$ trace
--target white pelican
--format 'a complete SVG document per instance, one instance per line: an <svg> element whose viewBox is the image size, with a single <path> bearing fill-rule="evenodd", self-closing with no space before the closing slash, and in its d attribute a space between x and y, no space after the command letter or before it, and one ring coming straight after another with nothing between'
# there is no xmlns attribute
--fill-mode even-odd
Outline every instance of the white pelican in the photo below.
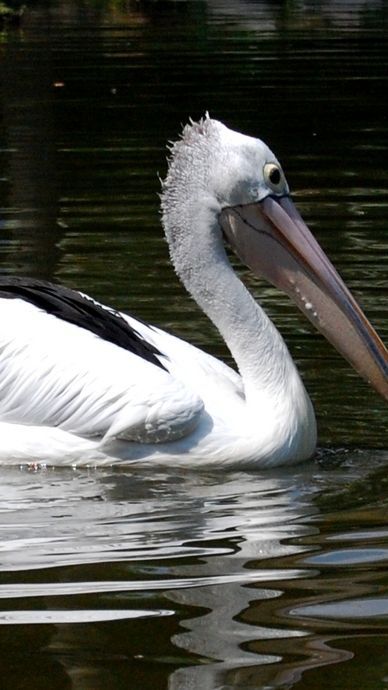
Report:
<svg viewBox="0 0 388 690"><path fill-rule="evenodd" d="M219 330L236 362L238 373L215 358L171 335L100 305L84 295L59 286L31 280L1 278L0 363L0 462L4 464L30 462L61 464L116 464L134 462L195 466L260 467L301 462L313 454L316 442L316 426L312 405L282 337L233 271L224 248L224 238L253 273L263 276L290 295L304 313L378 392L388 399L387 350L304 223L290 199L288 186L279 161L262 141L241 134L206 116L202 121L185 126L181 139L172 146L168 172L162 191L163 224L175 270L189 292Z"/></svg>

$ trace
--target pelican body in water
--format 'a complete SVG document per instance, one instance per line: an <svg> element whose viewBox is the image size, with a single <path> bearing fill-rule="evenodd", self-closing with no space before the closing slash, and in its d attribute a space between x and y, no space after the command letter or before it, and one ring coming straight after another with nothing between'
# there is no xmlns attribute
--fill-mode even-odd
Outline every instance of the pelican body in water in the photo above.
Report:
<svg viewBox="0 0 388 690"><path fill-rule="evenodd" d="M202 121L185 126L181 139L172 146L168 172L162 191L163 224L174 269L189 292L217 328L235 360L237 371L180 339L106 307L77 292L41 281L6 278L0 280L0 460L2 464L34 462L57 464L90 464L161 463L172 465L258 468L302 462L313 455L316 443L316 425L312 405L282 337L232 269L225 250L225 240L248 268L286 292L319 330L378 392L388 399L388 352L293 205L281 165L264 142L241 134L206 116Z"/></svg>

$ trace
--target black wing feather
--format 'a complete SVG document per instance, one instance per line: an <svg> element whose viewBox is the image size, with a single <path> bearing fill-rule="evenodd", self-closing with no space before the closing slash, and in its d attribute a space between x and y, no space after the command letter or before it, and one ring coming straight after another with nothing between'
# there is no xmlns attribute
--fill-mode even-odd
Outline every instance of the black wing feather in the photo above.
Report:
<svg viewBox="0 0 388 690"><path fill-rule="evenodd" d="M162 354L153 345L149 343L135 330L128 323L119 313L106 308L93 300L71 289L55 284L30 278L6 277L0 277L0 298L19 298L31 303L37 307L63 320L90 331L99 337L135 354L157 366L164 368L157 356Z"/></svg>

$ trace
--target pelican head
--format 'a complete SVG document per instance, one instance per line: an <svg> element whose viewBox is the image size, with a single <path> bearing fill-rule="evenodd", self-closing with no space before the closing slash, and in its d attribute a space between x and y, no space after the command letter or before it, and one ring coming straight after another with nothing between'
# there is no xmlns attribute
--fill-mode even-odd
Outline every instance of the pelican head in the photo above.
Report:
<svg viewBox="0 0 388 690"><path fill-rule="evenodd" d="M178 171L183 187L192 188L194 184L201 191L198 195L198 213L200 213L199 200L208 197L208 206L217 217L217 223L212 226L213 233L222 233L230 246L243 263L251 269L256 276L263 277L289 295L303 313L363 378L367 380L384 398L388 399L388 352L356 301L308 228L291 200L289 188L281 165L270 149L260 140L232 131L219 122L207 117L200 122L185 128L182 139L174 148L174 154L166 184L168 193L169 179ZM190 158L190 166L186 168L182 160L186 157ZM191 193L186 196L195 204L195 196ZM183 173L190 168L190 176Z"/></svg>

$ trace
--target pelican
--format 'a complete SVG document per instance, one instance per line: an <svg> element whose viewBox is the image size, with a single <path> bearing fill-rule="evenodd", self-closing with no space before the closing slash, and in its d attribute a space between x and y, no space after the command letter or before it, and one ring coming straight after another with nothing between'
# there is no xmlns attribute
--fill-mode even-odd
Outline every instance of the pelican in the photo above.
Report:
<svg viewBox="0 0 388 690"><path fill-rule="evenodd" d="M167 176L162 186L162 220L173 266L184 286L219 331L235 360L237 371L177 337L107 307L82 294L60 286L30 279L2 278L0 282L0 463L7 464L35 462L57 465L151 464L256 468L295 464L313 456L317 434L313 408L295 365L279 332L233 271L225 249L226 242L255 275L264 277L289 295L312 323L380 394L388 399L387 350L293 205L282 166L269 148L260 140L238 133L206 115L200 122L187 124L179 140L172 145Z"/></svg>

